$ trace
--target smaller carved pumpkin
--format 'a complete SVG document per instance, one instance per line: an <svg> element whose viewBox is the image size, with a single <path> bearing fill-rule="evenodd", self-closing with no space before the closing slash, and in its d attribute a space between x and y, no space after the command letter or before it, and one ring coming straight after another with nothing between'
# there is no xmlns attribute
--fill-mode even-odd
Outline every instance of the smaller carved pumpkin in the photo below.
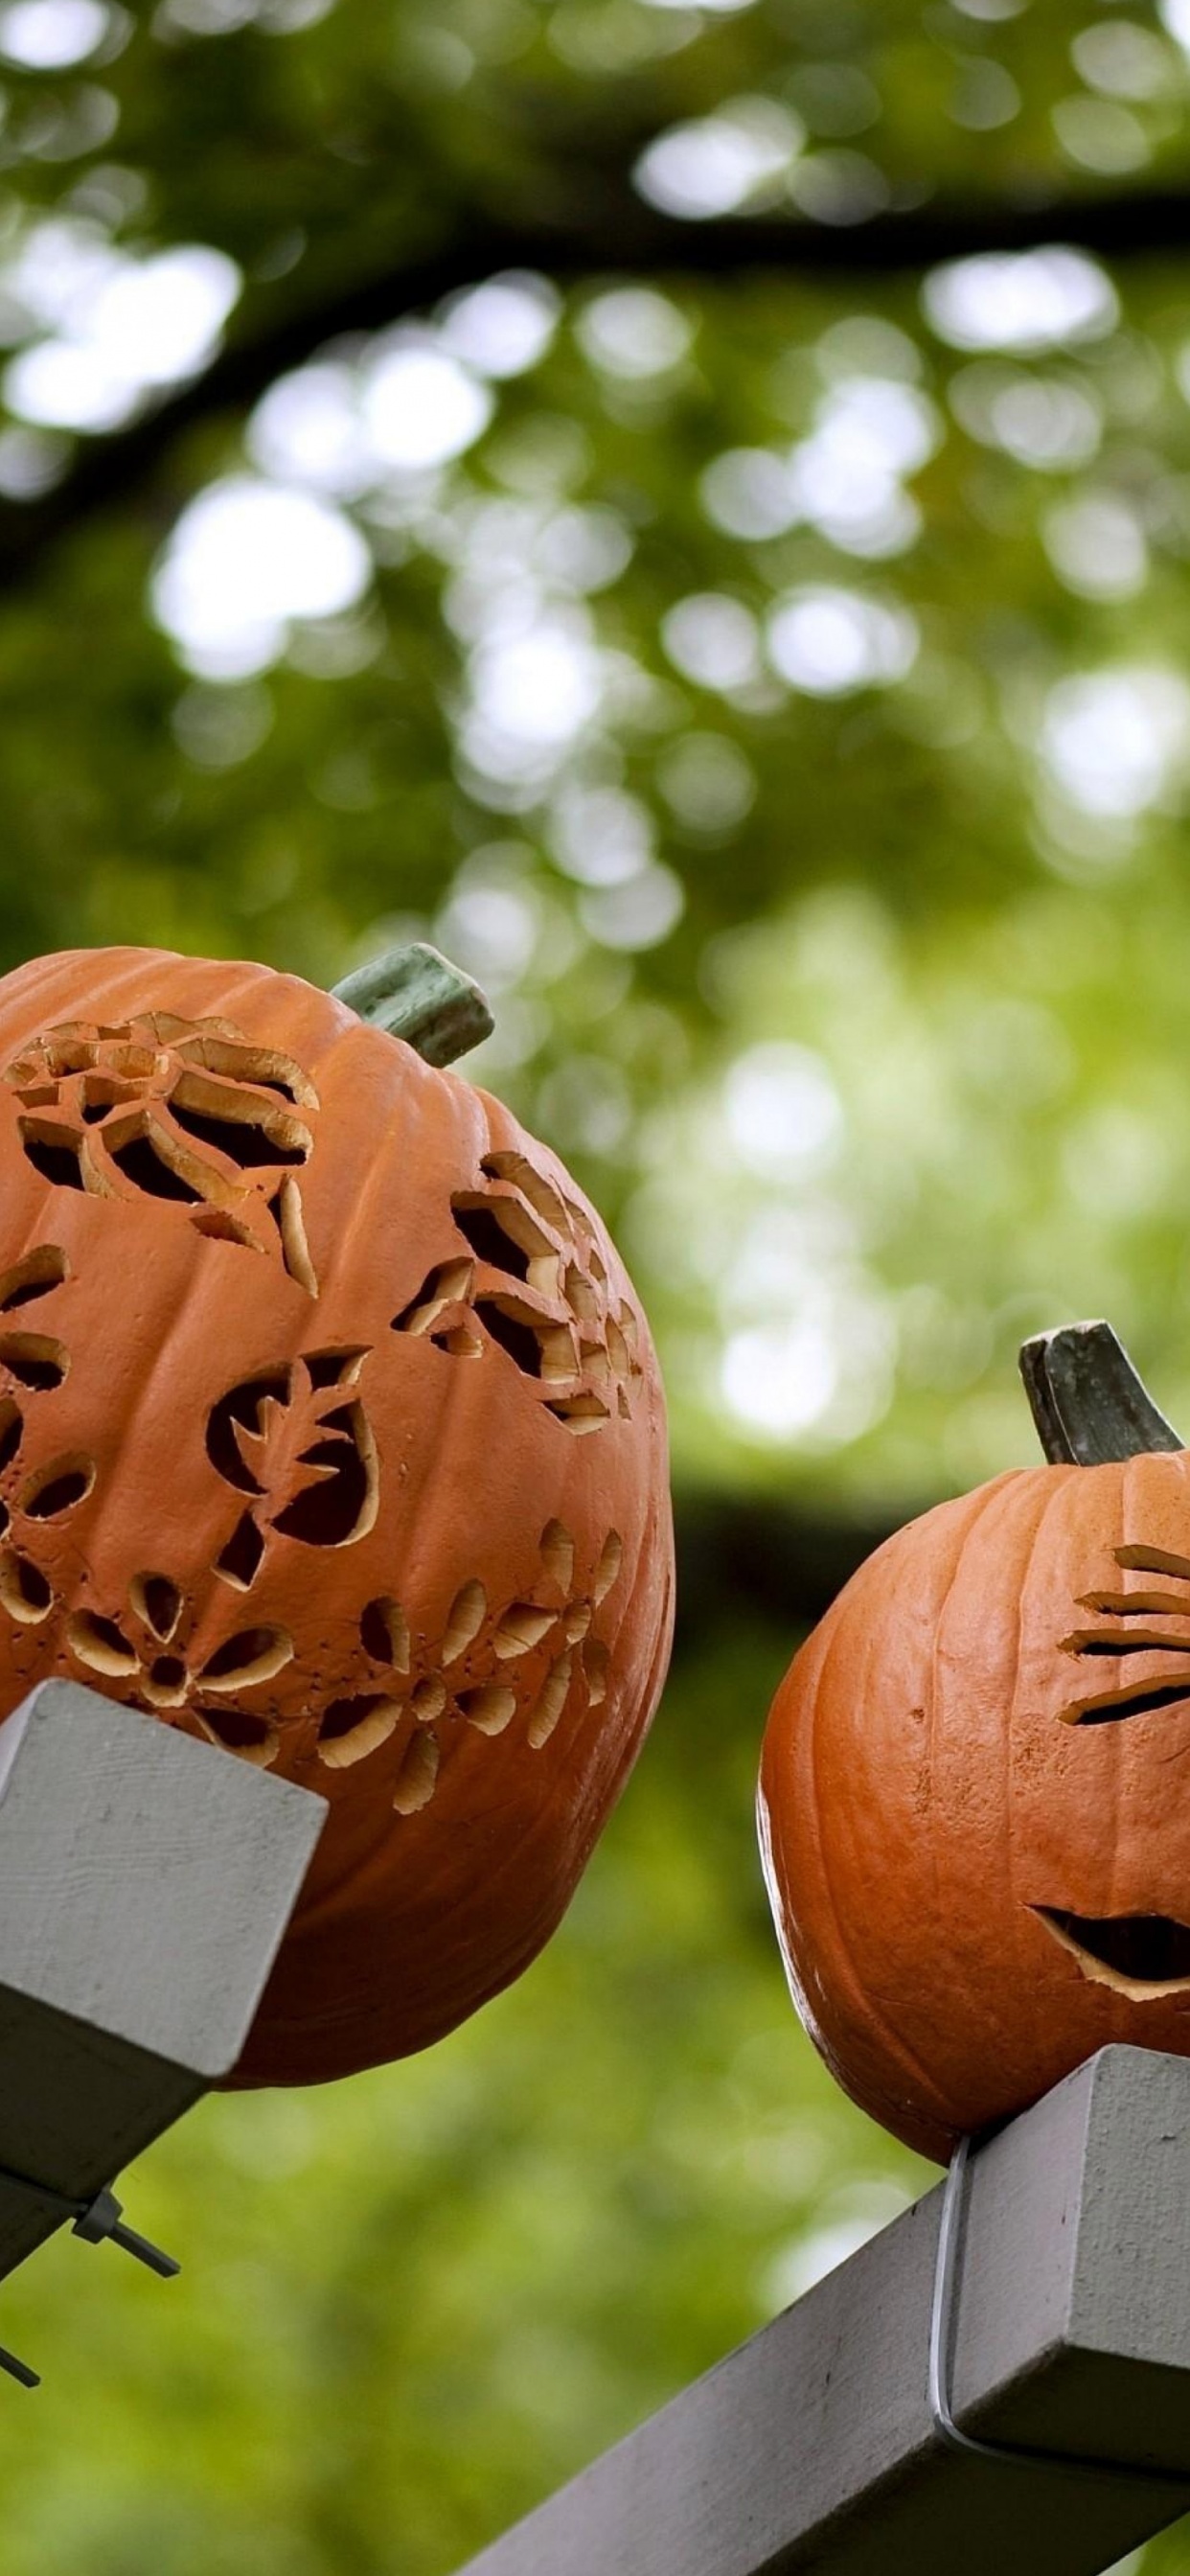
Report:
<svg viewBox="0 0 1190 2576"><path fill-rule="evenodd" d="M323 2079L427 2045L520 1973L556 1925L648 1725L664 1673L672 1614L672 1551L662 1393L643 1313L599 1219L556 1159L483 1092L439 1068L486 1027L480 996L429 950L406 952L330 995L269 969L125 948L43 958L0 981L0 1717L49 1676L71 1677L321 1793L332 1810L236 2076L242 2084Z"/></svg>
<svg viewBox="0 0 1190 2576"><path fill-rule="evenodd" d="M1117 2041L1190 2055L1190 1480L1190 1457L1150 1402L1108 1327L1075 1327L1027 1345L1021 1360L1049 1465L1010 1473L911 1522L861 1566L796 1658L773 1703L762 1758L758 1815L766 1877L794 2000L832 2072L858 2103L908 2144L946 2162L958 2137L1020 2111L1102 2045Z"/></svg>

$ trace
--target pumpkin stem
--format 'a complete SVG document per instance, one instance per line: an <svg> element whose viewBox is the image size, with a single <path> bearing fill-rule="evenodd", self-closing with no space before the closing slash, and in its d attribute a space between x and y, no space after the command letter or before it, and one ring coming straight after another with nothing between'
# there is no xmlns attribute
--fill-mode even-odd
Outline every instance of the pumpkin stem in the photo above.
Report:
<svg viewBox="0 0 1190 2576"><path fill-rule="evenodd" d="M419 942L393 949L347 976L332 988L333 996L351 1007L363 1019L410 1044L431 1067L445 1067L491 1034L495 1021L481 988L430 944Z"/></svg>
<svg viewBox="0 0 1190 2576"><path fill-rule="evenodd" d="M1020 1349L1019 1364L1043 1451L1049 1463L1090 1466L1149 1452L1181 1450L1185 1445L1154 1404L1112 1327L1103 1320L1062 1327L1031 1338Z"/></svg>

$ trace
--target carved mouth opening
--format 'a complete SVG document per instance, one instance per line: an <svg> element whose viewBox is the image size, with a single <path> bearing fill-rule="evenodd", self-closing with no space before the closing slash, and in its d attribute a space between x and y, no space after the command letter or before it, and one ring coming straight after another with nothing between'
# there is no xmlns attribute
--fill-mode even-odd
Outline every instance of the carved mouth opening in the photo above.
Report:
<svg viewBox="0 0 1190 2576"><path fill-rule="evenodd" d="M1057 1940L1075 1957L1084 1975L1138 2000L1190 1991L1190 1925L1155 1913L1086 1919L1066 1909L1037 1906L1032 1909Z"/></svg>

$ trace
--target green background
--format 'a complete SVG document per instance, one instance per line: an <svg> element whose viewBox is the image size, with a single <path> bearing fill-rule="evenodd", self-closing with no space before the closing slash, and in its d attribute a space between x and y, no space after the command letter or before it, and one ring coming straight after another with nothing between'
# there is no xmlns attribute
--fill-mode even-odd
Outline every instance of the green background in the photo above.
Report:
<svg viewBox="0 0 1190 2576"><path fill-rule="evenodd" d="M430 2056L321 2091L208 2101L130 2179L131 2215L185 2258L175 2288L63 2240L4 2287L2 2336L46 2373L38 2396L0 2390L6 2576L440 2576L849 2252L931 2178L838 2096L793 2020L766 1918L750 1815L764 1709L796 1641L868 1536L1036 1451L1014 1366L1025 1333L1081 1314L1110 1314L1172 1418L1190 1419L1190 886L1184 854L1190 767L1190 13L1075 0L707 0L162 0L68 25L15 2L1 11L0 950L5 965L54 946L131 940L268 960L327 984L399 936L435 937L489 986L498 1026L473 1068L562 1152L613 1223L654 1324L669 1389L683 1563L720 1534L736 1579L689 1583L676 1662L653 1739L561 1933L524 1982ZM229 491L309 509L340 570L322 604L276 591L254 641L233 617L260 570L223 561L231 644L196 643L177 605L179 573ZM102 346L103 297L179 248L217 253L226 325L172 372L150 306ZM418 463L382 389L420 351L457 423ZM1176 2532L1142 2555L1146 2576L1190 2567ZM73 408L52 370L63 350L90 375ZM511 304L482 306L470 290L512 271Z"/></svg>

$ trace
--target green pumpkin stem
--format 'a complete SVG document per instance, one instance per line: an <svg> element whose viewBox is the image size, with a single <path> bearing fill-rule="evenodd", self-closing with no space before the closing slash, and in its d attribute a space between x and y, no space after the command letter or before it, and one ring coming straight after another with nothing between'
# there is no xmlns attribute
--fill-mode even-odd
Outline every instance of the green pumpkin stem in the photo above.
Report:
<svg viewBox="0 0 1190 2576"><path fill-rule="evenodd" d="M361 1018L406 1041L430 1065L441 1069L491 1035L495 1021L481 988L430 944L419 942L391 950L347 976L332 988L333 996L354 1009Z"/></svg>
<svg viewBox="0 0 1190 2576"><path fill-rule="evenodd" d="M1181 1450L1185 1445L1154 1404L1112 1327L1103 1320L1060 1327L1029 1339L1020 1349L1019 1364L1042 1448L1049 1463L1091 1466L1148 1452Z"/></svg>

